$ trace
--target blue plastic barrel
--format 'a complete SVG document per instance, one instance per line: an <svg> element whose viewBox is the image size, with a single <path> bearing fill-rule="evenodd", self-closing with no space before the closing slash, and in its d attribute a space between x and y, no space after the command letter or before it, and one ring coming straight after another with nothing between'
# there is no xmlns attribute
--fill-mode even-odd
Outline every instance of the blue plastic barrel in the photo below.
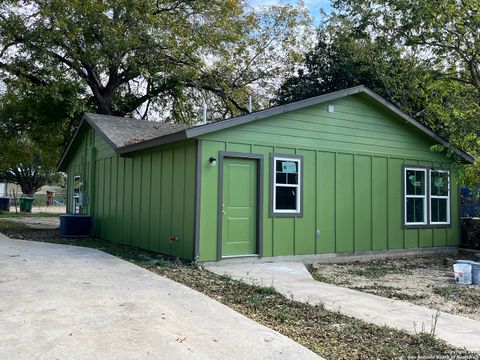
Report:
<svg viewBox="0 0 480 360"><path fill-rule="evenodd" d="M65 214L60 216L60 235L66 237L90 237L92 232L92 220L91 216L85 215L69 214Z"/></svg>

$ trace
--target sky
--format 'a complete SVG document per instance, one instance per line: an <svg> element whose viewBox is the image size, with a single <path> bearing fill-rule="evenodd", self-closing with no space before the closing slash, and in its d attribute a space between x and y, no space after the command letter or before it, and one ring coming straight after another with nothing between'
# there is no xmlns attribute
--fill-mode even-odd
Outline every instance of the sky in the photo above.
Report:
<svg viewBox="0 0 480 360"><path fill-rule="evenodd" d="M320 21L320 9L323 8L327 13L331 11L330 0L304 0L305 5L309 10L316 24ZM298 3L298 0L251 0L251 4L255 6L262 6L272 4L293 4Z"/></svg>

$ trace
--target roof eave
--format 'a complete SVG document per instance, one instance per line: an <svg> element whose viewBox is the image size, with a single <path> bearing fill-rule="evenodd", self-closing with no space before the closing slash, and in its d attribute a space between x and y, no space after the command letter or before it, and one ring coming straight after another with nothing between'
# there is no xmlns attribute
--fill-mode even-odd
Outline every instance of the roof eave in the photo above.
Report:
<svg viewBox="0 0 480 360"><path fill-rule="evenodd" d="M84 113L80 122L74 134L73 135L71 140L63 154L61 158L57 164L57 171L65 171L66 169L64 162L68 155L70 151L71 147L84 123L87 122L95 131L97 133L111 146L114 151L118 154L118 148L115 143L112 142L101 130L90 117L90 113Z"/></svg>
<svg viewBox="0 0 480 360"><path fill-rule="evenodd" d="M191 138L243 124L281 114L310 106L316 105L350 95L356 94L362 92L366 87L362 85L358 86L307 99L288 104L278 106L253 113L213 123L192 128L186 130L187 136Z"/></svg>
<svg viewBox="0 0 480 360"><path fill-rule="evenodd" d="M447 140L440 136L430 129L420 123L412 117L401 110L395 105L374 92L365 86L362 92L368 94L372 98L386 107L391 111L402 118L415 127L436 141L441 145L447 148L463 159L468 163L473 164L475 160L472 155L462 150L455 146Z"/></svg>
<svg viewBox="0 0 480 360"><path fill-rule="evenodd" d="M67 170L64 166L64 163L67 156L71 149L72 145L75 140L77 135L85 121L85 114L84 114L77 128L63 154L59 161L58 160L56 168L59 172Z"/></svg>
<svg viewBox="0 0 480 360"><path fill-rule="evenodd" d="M402 118L422 132L450 150L460 157L468 163L472 164L475 160L473 156L458 148L437 134L427 127L421 124L410 116L402 111L392 103L382 97L363 85L358 86L303 100L250 114L225 120L219 122L188 129L186 130L187 138L192 138L229 128L235 126L266 118L299 109L338 99L346 96L363 93L367 95Z"/></svg>
<svg viewBox="0 0 480 360"><path fill-rule="evenodd" d="M171 143L187 139L186 130L182 130L177 132L163 136L144 141L134 144L124 146L117 148L117 154L124 155L132 152L139 151L147 149L154 147Z"/></svg>
<svg viewBox="0 0 480 360"><path fill-rule="evenodd" d="M84 116L85 118L95 131L95 132L99 134L106 143L111 146L114 151L118 154L119 153L118 151L119 147L99 128L96 124L94 120L90 117L90 113L85 113Z"/></svg>
<svg viewBox="0 0 480 360"><path fill-rule="evenodd" d="M363 93L382 105L428 136L447 148L468 163L472 164L475 160L473 156L456 147L445 139L440 136L405 113L392 103L382 97L363 85L358 86L311 98L280 106L233 118L213 123L187 129L134 144L117 147L96 125L89 117L89 113L85 113L80 124L64 154L58 164L57 168L60 172L64 167L64 161L78 132L85 120L93 127L114 150L118 155L124 155L133 152L192 138L196 138L203 135L277 115L288 112L334 100L347 96L356 94Z"/></svg>

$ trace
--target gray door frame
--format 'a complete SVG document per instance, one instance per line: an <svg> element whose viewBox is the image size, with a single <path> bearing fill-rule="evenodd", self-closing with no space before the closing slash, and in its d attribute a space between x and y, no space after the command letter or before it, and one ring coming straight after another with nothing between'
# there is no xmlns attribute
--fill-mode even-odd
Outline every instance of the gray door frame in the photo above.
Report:
<svg viewBox="0 0 480 360"><path fill-rule="evenodd" d="M259 257L263 257L263 201L264 193L263 184L264 162L264 158L263 154L255 154L236 152L220 151L219 154L218 164L219 168L218 172L219 176L218 181L217 228L217 260L222 260L222 236L223 216L222 212L223 194L223 190L224 186L223 181L223 176L224 158L226 157L230 158L251 159L256 160L257 164L257 200L256 215L257 219L256 230L256 249Z"/></svg>

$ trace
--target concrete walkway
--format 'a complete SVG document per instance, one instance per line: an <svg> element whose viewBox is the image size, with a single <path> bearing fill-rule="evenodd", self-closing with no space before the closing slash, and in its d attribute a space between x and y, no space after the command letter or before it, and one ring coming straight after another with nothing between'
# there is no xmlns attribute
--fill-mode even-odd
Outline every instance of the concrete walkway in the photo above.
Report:
<svg viewBox="0 0 480 360"><path fill-rule="evenodd" d="M97 250L85 248L9 239L0 234L0 359L224 359L322 359L290 339L245 317L208 297L189 288Z"/></svg>
<svg viewBox="0 0 480 360"><path fill-rule="evenodd" d="M323 304L327 310L336 311L346 315L379 325L385 325L412 333L419 332L424 327L426 332L430 332L432 321L435 311L430 309L402 301L390 299L349 289L315 281L302 263L259 263L253 264L231 263L206 264L207 269L218 274L229 274L235 279L258 285L275 287L282 294L297 301L314 304ZM480 322L456 315L440 312L436 328L436 335L452 345L472 351L480 351Z"/></svg>

